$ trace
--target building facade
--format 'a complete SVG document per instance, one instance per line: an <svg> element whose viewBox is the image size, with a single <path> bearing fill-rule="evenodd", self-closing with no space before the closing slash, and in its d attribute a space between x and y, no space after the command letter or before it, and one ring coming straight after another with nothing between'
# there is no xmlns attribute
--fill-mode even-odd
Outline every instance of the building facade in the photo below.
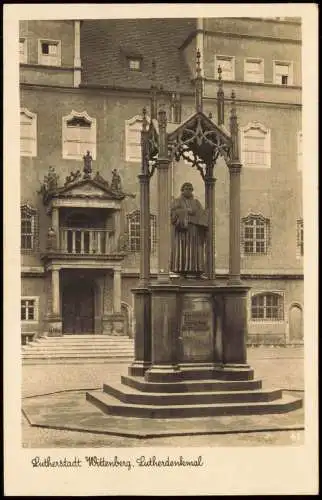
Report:
<svg viewBox="0 0 322 500"><path fill-rule="evenodd" d="M253 344L279 344L303 342L303 248L301 118L301 25L299 19L226 18L196 19L172 19L25 21L20 22L21 218L22 291L21 306L22 331L42 335L85 333L133 336L135 330L132 288L137 285L140 254L139 174L141 157L140 135L143 107L149 112L151 88L157 90L158 102L165 105L169 122L183 122L194 110L194 87L196 51L200 50L205 113L216 116L219 66L226 100L225 119L227 124L232 90L235 90L240 136L240 149L243 166L241 178L241 265L243 281L251 287L248 299L248 343ZM216 165L215 206L216 274L218 283L226 281L228 273L229 215L228 170L223 160ZM184 181L193 182L195 196L204 203L204 191L199 172L190 168L188 160L172 163L171 176L172 196L176 198ZM156 178L151 179L151 274L157 270L157 214Z"/></svg>

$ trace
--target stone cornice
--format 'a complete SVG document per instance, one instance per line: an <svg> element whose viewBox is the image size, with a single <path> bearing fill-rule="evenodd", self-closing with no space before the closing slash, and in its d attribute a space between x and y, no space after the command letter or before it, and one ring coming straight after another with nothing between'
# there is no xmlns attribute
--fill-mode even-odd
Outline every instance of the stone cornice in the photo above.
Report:
<svg viewBox="0 0 322 500"><path fill-rule="evenodd" d="M65 71L70 71L79 70L83 69L81 67L71 66L57 66L43 65L35 63L20 63L20 67L27 68L29 68L41 70L46 70Z"/></svg>
<svg viewBox="0 0 322 500"><path fill-rule="evenodd" d="M94 84L83 84L77 87L57 85L33 84L35 83L20 82L20 88L29 89L31 90L35 89L47 92L50 91L56 90L60 92L73 93L77 93L81 94L85 92L90 93L95 91L95 95L101 94L106 95L118 93L118 96L126 96L130 95L133 97L149 99L151 90L149 87L145 88L132 88ZM180 92L180 95L184 97L191 97L195 95L193 90L190 92ZM163 90L164 94L170 98L173 92L171 91Z"/></svg>
<svg viewBox="0 0 322 500"><path fill-rule="evenodd" d="M224 86L226 82L227 83L235 85L235 84L239 86L242 85L253 87L255 86L262 87L266 87L280 89L284 92L288 90L297 90L302 91L302 86L296 85L291 85L285 86L278 84L277 84L270 82L251 82L243 80L229 80L229 82L224 81ZM204 81L207 82L213 82L217 85L219 84L219 80L215 78L204 77ZM227 99L226 97L225 102Z"/></svg>
<svg viewBox="0 0 322 500"><path fill-rule="evenodd" d="M43 267L39 266L22 266L21 269L21 275L27 277L43 277L45 273L45 271Z"/></svg>
<svg viewBox="0 0 322 500"><path fill-rule="evenodd" d="M294 273L288 272L283 273L276 272L268 273L264 271L262 273L261 271L255 272L242 271L241 274L242 279L260 279L267 280L272 279L285 280L289 280L293 279L298 280L303 280L304 276L303 272L298 272ZM139 272L134 270L127 269L123 269L122 276L132 278L139 278ZM216 279L228 279L229 275L228 270L218 270L216 273ZM158 276L156 271L151 273L151 278L154 279Z"/></svg>
<svg viewBox="0 0 322 500"><path fill-rule="evenodd" d="M269 35L254 35L246 33L236 33L227 31L207 30L197 29L190 34L179 48L179 50L184 50L187 46L198 34L202 34L208 36L215 36L227 38L235 38L240 39L244 38L248 39L266 41L270 42L285 43L300 45L303 44L301 40L289 38L268 36Z"/></svg>

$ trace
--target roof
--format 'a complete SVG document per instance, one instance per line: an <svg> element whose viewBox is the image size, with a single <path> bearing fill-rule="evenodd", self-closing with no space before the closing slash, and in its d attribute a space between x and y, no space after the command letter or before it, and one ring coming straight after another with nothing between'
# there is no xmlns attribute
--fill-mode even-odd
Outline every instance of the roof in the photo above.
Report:
<svg viewBox="0 0 322 500"><path fill-rule="evenodd" d="M82 86L108 86L135 89L146 89L151 87L152 67L152 60L156 60L156 82L158 86L162 85L165 91L172 91L177 88L181 92L193 92L194 88L191 80L194 76L187 65L180 47L186 39L196 28L196 20L192 18L184 19L139 19L87 20L82 23L81 34ZM133 71L128 68L127 58L136 55L142 56L142 71ZM175 82L178 75L180 82Z"/></svg>

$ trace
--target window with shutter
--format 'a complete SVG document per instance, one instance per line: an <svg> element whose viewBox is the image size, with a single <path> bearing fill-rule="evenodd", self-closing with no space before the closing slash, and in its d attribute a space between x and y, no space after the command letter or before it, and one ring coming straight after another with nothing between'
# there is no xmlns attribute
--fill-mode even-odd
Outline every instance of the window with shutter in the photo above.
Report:
<svg viewBox="0 0 322 500"><path fill-rule="evenodd" d="M81 160L88 150L90 152L93 159L96 160L96 120L90 117L85 111L81 113L73 111L70 115L63 117L62 131L63 153L63 158L68 159L74 159Z"/></svg>
<svg viewBox="0 0 322 500"><path fill-rule="evenodd" d="M61 66L61 42L57 40L38 40L38 64L46 65L51 66Z"/></svg>
<svg viewBox="0 0 322 500"><path fill-rule="evenodd" d="M271 163L270 138L270 131L263 125L257 122L252 122L245 127L241 127L241 154L243 166L257 168L270 168Z"/></svg>
<svg viewBox="0 0 322 500"><path fill-rule="evenodd" d="M292 85L293 83L293 66L291 62L278 61L274 61L274 83L280 85Z"/></svg>
<svg viewBox="0 0 322 500"><path fill-rule="evenodd" d="M37 154L37 115L24 108L20 112L20 152L21 156L26 156L35 157Z"/></svg>
<svg viewBox="0 0 322 500"><path fill-rule="evenodd" d="M131 162L141 162L141 140L142 120L142 116L138 115L130 119L125 121L125 155L126 161ZM149 123L149 119L147 116L147 120Z"/></svg>
<svg viewBox="0 0 322 500"><path fill-rule="evenodd" d="M27 61L27 40L23 38L20 38L19 43L19 57L20 63L26 63Z"/></svg>
<svg viewBox="0 0 322 500"><path fill-rule="evenodd" d="M246 59L245 61L244 74L244 80L250 82L255 82L260 83L264 82L264 61L261 59Z"/></svg>
<svg viewBox="0 0 322 500"><path fill-rule="evenodd" d="M216 55L215 58L215 77L217 80L218 76L218 67L220 66L221 70L222 70L221 74L222 80L234 80L235 78L235 58L232 56L228 56Z"/></svg>

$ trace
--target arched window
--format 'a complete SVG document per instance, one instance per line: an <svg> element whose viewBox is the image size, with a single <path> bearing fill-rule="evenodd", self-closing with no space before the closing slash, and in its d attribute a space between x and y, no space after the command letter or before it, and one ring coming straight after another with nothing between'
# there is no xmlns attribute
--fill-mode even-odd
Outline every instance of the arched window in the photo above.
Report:
<svg viewBox="0 0 322 500"><path fill-rule="evenodd" d="M21 156L26 156L33 157L37 156L37 115L24 108L20 112L20 152Z"/></svg>
<svg viewBox="0 0 322 500"><path fill-rule="evenodd" d="M267 254L268 249L270 244L270 223L269 219L265 218L261 215L250 214L246 217L242 219L242 229L241 234L242 252L244 255L263 254Z"/></svg>
<svg viewBox="0 0 322 500"><path fill-rule="evenodd" d="M262 168L270 168L271 164L271 150L270 131L263 125L258 122L251 122L246 126L241 128L241 154L242 162L245 167Z"/></svg>
<svg viewBox="0 0 322 500"><path fill-rule="evenodd" d="M141 163L141 140L142 120L143 122L142 116L138 115L125 121L125 146L126 150L125 153L126 161L131 162ZM147 120L149 123L149 119L147 116Z"/></svg>
<svg viewBox="0 0 322 500"><path fill-rule="evenodd" d="M136 211L127 215L128 223L128 250L131 252L139 252L141 247L140 246L140 235L141 231L140 224L140 211ZM156 216L151 214L150 215L150 243L151 247L150 247L152 254L156 249Z"/></svg>
<svg viewBox="0 0 322 500"><path fill-rule="evenodd" d="M38 224L37 211L33 208L26 204L21 206L21 250L24 252L28 252L36 250L38 246Z"/></svg>
<svg viewBox="0 0 322 500"><path fill-rule="evenodd" d="M90 117L86 111L80 113L72 111L70 115L63 117L62 124L63 159L72 159L81 160L88 150L90 152L93 159L96 160L96 119Z"/></svg>
<svg viewBox="0 0 322 500"><path fill-rule="evenodd" d="M269 321L280 321L284 319L284 302L283 295L277 293L267 292L264 292L253 295L251 299L251 320L254 321L268 320Z"/></svg>

